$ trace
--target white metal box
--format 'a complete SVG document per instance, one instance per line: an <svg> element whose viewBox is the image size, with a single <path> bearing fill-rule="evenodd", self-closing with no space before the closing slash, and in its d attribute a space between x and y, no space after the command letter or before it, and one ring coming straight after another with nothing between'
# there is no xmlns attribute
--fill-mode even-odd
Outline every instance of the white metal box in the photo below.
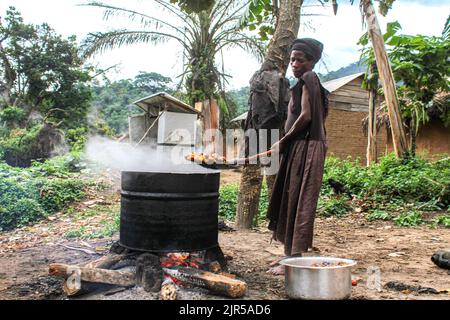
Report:
<svg viewBox="0 0 450 320"><path fill-rule="evenodd" d="M157 143L160 144L183 145L195 145L196 137L196 126L197 114L170 112L165 111L160 117L158 121L158 132Z"/></svg>

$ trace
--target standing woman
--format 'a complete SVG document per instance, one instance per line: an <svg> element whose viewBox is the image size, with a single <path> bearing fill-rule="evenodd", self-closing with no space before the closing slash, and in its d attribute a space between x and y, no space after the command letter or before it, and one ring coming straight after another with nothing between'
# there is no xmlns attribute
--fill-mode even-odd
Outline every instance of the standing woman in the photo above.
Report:
<svg viewBox="0 0 450 320"><path fill-rule="evenodd" d="M272 151L281 153L281 161L270 200L268 209L269 229L273 231L273 238L284 244L284 252L286 256L300 256L310 248L312 248L314 219L322 181L326 150L326 137L324 121L327 115L327 92L321 85L317 75L312 70L321 57L324 45L315 39L305 38L295 40L291 48L290 64L294 75L298 80L297 84L291 89L291 97L288 108L288 115L285 127L286 136L272 146ZM272 263L269 273L278 274L284 274L284 266L277 265L279 260Z"/></svg>

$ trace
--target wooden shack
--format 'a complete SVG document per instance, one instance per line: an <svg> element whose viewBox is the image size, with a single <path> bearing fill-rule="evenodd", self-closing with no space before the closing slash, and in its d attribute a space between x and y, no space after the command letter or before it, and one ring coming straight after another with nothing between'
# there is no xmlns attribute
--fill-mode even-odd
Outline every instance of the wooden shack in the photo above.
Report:
<svg viewBox="0 0 450 320"><path fill-rule="evenodd" d="M361 87L363 79L364 73L359 73L322 83L323 85L330 93L329 100L329 111L326 124L328 147L328 155L333 155L342 158L350 157L354 159L358 158L364 165L366 162L367 136L362 127L362 121L367 116L369 109L368 91ZM387 138L386 133L380 133L377 137L377 156L383 156L386 152L386 146Z"/></svg>

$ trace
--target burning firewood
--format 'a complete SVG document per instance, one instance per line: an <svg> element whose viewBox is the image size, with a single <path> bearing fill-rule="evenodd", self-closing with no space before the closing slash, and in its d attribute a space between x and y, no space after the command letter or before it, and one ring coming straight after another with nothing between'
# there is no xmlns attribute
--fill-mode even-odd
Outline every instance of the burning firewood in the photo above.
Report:
<svg viewBox="0 0 450 320"><path fill-rule="evenodd" d="M166 279L165 279L161 287L160 295L160 299L163 300L176 300L177 296L177 286L173 281L172 279L168 278Z"/></svg>
<svg viewBox="0 0 450 320"><path fill-rule="evenodd" d="M247 285L245 282L225 276L189 267L178 267L173 269L163 268L163 271L168 275L185 283L201 287L206 288L215 293L235 298L241 297L245 295L247 289Z"/></svg>

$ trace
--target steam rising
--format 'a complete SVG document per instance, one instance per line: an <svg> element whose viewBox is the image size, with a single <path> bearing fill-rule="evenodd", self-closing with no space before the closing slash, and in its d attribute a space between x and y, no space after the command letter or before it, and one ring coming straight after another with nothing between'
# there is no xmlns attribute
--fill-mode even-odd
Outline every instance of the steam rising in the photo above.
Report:
<svg viewBox="0 0 450 320"><path fill-rule="evenodd" d="M124 171L156 172L179 173L212 173L217 171L208 169L185 159L185 156L192 151L190 147L182 146L166 146L148 145L136 147L128 143L115 141L102 137L97 136L90 137L86 145L86 155L88 159L109 168Z"/></svg>

